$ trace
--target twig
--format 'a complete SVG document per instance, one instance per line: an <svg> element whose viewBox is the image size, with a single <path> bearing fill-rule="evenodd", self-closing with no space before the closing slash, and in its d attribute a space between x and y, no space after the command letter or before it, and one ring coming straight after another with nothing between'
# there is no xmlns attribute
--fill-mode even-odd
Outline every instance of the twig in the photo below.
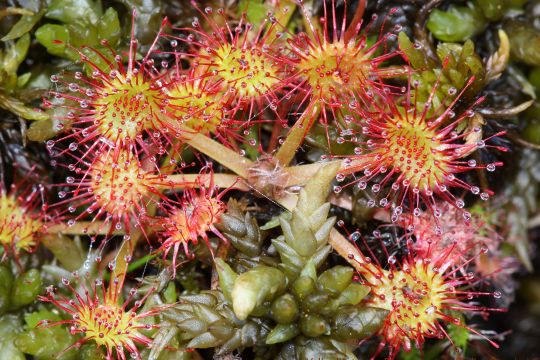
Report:
<svg viewBox="0 0 540 360"><path fill-rule="evenodd" d="M204 135L197 133L193 133L193 131L188 129L182 129L183 131L182 135L183 140L194 148L208 156L222 165L228 168L243 178L247 178L248 174L248 169L253 166L253 162L230 149Z"/></svg>
<svg viewBox="0 0 540 360"><path fill-rule="evenodd" d="M290 164L296 153L296 152L301 145L306 135L309 131L314 123L315 118L319 115L319 109L317 106L309 107L308 108L297 121L289 133L286 139L274 156L280 166L284 167Z"/></svg>
<svg viewBox="0 0 540 360"><path fill-rule="evenodd" d="M250 189L239 176L232 174L226 174L218 173L213 175L207 174L180 174L168 176L169 183L166 188L169 189L182 189L188 187L196 187L200 185L209 186L211 180L213 180L214 185L220 188L232 188L244 191L248 191Z"/></svg>
<svg viewBox="0 0 540 360"><path fill-rule="evenodd" d="M491 118L502 119L509 118L514 116L526 110L533 104L535 100L530 100L516 106L508 108L502 109L484 108L480 108L476 111L484 116Z"/></svg>
<svg viewBox="0 0 540 360"><path fill-rule="evenodd" d="M523 139L516 135L507 132L506 137L508 138L513 142L523 147L528 148L535 150L540 150L540 145L532 143L531 143Z"/></svg>
<svg viewBox="0 0 540 360"><path fill-rule="evenodd" d="M111 228L111 224L101 221L79 221L71 226L66 223L61 223L53 224L45 226L45 232L51 234L61 233L65 235L79 235L83 234L96 235L104 235L111 234ZM122 235L126 233L122 230L114 230L112 233L114 235Z"/></svg>

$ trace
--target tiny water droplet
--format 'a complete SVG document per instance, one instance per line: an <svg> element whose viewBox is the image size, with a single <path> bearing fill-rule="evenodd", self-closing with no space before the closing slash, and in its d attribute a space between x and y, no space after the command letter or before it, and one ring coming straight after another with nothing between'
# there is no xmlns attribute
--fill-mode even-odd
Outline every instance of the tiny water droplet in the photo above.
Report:
<svg viewBox="0 0 540 360"><path fill-rule="evenodd" d="M366 189L367 185L367 182L365 181L360 181L357 186L360 190L362 190Z"/></svg>

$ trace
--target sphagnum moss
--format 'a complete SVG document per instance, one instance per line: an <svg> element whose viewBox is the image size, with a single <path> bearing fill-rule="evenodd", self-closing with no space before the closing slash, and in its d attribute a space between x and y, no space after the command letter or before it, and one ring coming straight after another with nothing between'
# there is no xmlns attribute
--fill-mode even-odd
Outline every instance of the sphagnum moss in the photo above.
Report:
<svg viewBox="0 0 540 360"><path fill-rule="evenodd" d="M323 272L318 271L330 251L328 237L335 219L328 217L329 204L324 202L328 190L320 193L320 189L329 189L329 183L335 175L336 165L330 165L314 176L301 193L298 205L289 218L280 218L283 235L272 241L279 255L275 266L257 264L243 273L236 274L222 258L216 258L216 268L219 275L220 290L213 290L201 297L180 297L181 304L166 310L166 317L178 323L187 347L199 348L218 347L220 354L252 346L260 350L280 345L281 350L274 352L278 358L314 356L321 348L333 357L351 355L357 341L369 336L377 330L385 311L367 307L361 302L369 292L369 288L354 282L354 269L346 266L336 266ZM239 223L235 226L225 217L223 225L230 233L233 227L238 237L245 226ZM245 248L242 243L235 241L231 243L240 254ZM246 331L251 339L246 343Z"/></svg>

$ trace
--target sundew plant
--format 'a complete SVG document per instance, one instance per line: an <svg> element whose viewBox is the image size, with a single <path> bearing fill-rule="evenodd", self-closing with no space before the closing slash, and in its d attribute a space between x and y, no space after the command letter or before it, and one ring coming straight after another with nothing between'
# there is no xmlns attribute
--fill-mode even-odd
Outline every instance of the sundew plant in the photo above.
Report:
<svg viewBox="0 0 540 360"><path fill-rule="evenodd" d="M503 358L539 356L537 246L539 221L540 45L537 1L371 1L365 0L137 1L50 0L0 3L0 359L72 360L111 359L378 359Z"/></svg>

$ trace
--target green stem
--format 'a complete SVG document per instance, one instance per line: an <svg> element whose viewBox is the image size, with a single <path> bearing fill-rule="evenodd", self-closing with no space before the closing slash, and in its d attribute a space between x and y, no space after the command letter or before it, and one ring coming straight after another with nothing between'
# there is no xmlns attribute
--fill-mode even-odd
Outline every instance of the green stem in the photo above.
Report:
<svg viewBox="0 0 540 360"><path fill-rule="evenodd" d="M194 148L226 167L240 176L247 179L248 173L248 169L253 166L253 162L230 149L204 135L198 133L194 133L190 130L183 129L184 133L182 134L183 140Z"/></svg>
<svg viewBox="0 0 540 360"><path fill-rule="evenodd" d="M125 260L127 256L131 257L136 246L142 235L141 230L131 231L130 240L123 240L121 247L117 254L115 256L115 261L116 265L112 271L111 275L113 279L119 279L123 278L127 274L129 262Z"/></svg>
<svg viewBox="0 0 540 360"><path fill-rule="evenodd" d="M340 233L334 228L331 232L329 239L329 243L336 252L341 256L352 266L359 271L365 271L366 266L371 267L375 265L371 264L367 264L364 260L364 258L358 249Z"/></svg>
<svg viewBox="0 0 540 360"><path fill-rule="evenodd" d="M280 3L280 4L272 9L270 9L274 11L274 15L277 21L275 24L270 24L268 27L268 32L266 38L270 41L276 38L276 34L278 30L277 27L280 26L284 29L286 29L289 22L296 9L296 3L292 1L286 0ZM287 12L282 11L285 7L289 7Z"/></svg>
<svg viewBox="0 0 540 360"><path fill-rule="evenodd" d="M198 181L202 181L203 186L209 186L212 179L214 185L220 188L232 188L245 191L249 190L249 187L241 180L242 178L233 174L220 174L180 174L168 176L168 180L173 182L165 188L170 189L181 189L186 187L187 184L190 187L198 187L199 185Z"/></svg>
<svg viewBox="0 0 540 360"><path fill-rule="evenodd" d="M128 273L137 269L141 266L145 265L146 264L151 260L152 260L157 257L157 254L149 254L131 263L128 267Z"/></svg>
<svg viewBox="0 0 540 360"><path fill-rule="evenodd" d="M111 225L102 221L96 221L92 222L88 221L77 221L74 225L70 226L66 223L62 223L52 224L45 227L45 233L52 234L61 233L65 235L80 235L84 234L93 235L106 235L110 233L110 227ZM125 232L116 230L112 232L115 235L121 235Z"/></svg>
<svg viewBox="0 0 540 360"><path fill-rule="evenodd" d="M285 167L291 162L304 139L314 123L315 118L318 116L320 109L316 106L309 106L292 128L284 142L278 150L275 156L274 156L280 166Z"/></svg>
<svg viewBox="0 0 540 360"><path fill-rule="evenodd" d="M303 13L302 19L306 33L310 34L312 39L315 39L316 34L322 34L323 32L320 23L317 18L314 14L315 11L313 10L314 6L314 0L304 1L302 9L301 10ZM313 26L313 32L311 29Z"/></svg>
<svg viewBox="0 0 540 360"><path fill-rule="evenodd" d="M127 269L127 273L131 273L130 272L135 270L149 262L151 260L157 257L157 254L150 254L136 260L128 265ZM106 282L110 279L110 273L105 273L103 277Z"/></svg>
<svg viewBox="0 0 540 360"><path fill-rule="evenodd" d="M367 159L356 159L350 162L350 164L346 167L342 167L340 171L341 174L345 175L349 175L353 173L361 171L365 169L365 164L371 160L373 159L365 158Z"/></svg>

